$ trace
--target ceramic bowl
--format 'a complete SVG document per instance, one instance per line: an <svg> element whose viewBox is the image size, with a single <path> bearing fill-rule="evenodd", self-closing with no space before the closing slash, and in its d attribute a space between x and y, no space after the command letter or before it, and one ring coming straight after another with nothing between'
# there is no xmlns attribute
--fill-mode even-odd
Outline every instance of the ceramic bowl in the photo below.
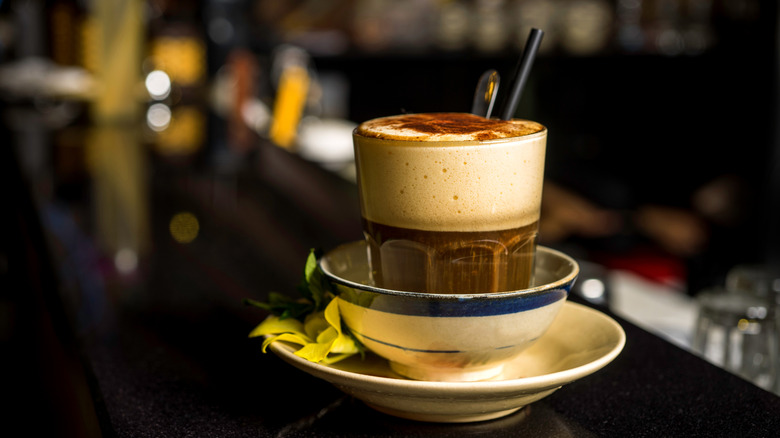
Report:
<svg viewBox="0 0 780 438"><path fill-rule="evenodd" d="M519 291L473 294L434 294L389 290L373 286L370 280L367 246L362 240L335 248L320 259L320 267L336 293L342 320L350 331L371 351L388 360L391 368L399 374L412 379L431 381L475 381L488 379L499 375L507 362L516 357L544 334L560 311L579 272L577 261L562 253L546 247L537 247L534 280L531 288Z"/></svg>

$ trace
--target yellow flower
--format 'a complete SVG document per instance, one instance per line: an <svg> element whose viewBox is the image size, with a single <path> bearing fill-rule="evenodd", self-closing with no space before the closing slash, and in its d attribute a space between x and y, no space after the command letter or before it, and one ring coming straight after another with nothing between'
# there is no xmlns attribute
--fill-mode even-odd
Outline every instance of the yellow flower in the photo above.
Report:
<svg viewBox="0 0 780 438"><path fill-rule="evenodd" d="M330 364L342 360L359 352L358 348L353 338L343 332L341 326L341 320L337 302L334 298L323 311L313 313L308 315L303 322L293 318L281 319L277 316L272 315L268 317L250 333L248 337L271 335L263 342L262 351L266 352L267 346L276 341L283 341L302 346L295 354L312 362Z"/></svg>

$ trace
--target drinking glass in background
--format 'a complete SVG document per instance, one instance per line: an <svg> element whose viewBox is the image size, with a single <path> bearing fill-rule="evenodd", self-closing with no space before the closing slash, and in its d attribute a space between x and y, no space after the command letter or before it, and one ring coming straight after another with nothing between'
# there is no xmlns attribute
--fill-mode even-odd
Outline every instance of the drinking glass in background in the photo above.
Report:
<svg viewBox="0 0 780 438"><path fill-rule="evenodd" d="M735 266L727 275L725 286L705 290L698 294L696 298L699 309L693 340L693 350L712 362L752 382L760 387L780 394L780 354L778 350L780 339L780 329L778 325L778 297L780 297L780 276L778 272L765 266L747 265Z"/></svg>
<svg viewBox="0 0 780 438"><path fill-rule="evenodd" d="M541 202L547 129L540 124L528 121L505 121L458 113L396 115L368 121L357 128L353 137L364 234L368 242L374 283L388 289L432 293L483 293L526 289L530 286Z"/></svg>
<svg viewBox="0 0 780 438"><path fill-rule="evenodd" d="M727 291L734 293L745 294L753 296L765 301L772 311L777 312L780 307L780 269L771 267L764 265L745 265L734 266L727 274L725 282Z"/></svg>

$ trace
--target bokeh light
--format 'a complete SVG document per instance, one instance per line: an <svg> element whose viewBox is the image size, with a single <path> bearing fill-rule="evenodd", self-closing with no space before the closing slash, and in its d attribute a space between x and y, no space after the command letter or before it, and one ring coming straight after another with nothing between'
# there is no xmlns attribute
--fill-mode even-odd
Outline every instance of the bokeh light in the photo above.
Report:
<svg viewBox="0 0 780 438"><path fill-rule="evenodd" d="M169 228L171 235L176 242L181 243L190 243L197 238L199 231L199 222L196 216L189 212L181 212L174 215L171 219L169 224Z"/></svg>
<svg viewBox="0 0 780 438"><path fill-rule="evenodd" d="M598 299L603 297L606 290L606 286L601 280L592 278L584 280L581 286L581 291L584 296L589 299Z"/></svg>
<svg viewBox="0 0 780 438"><path fill-rule="evenodd" d="M146 115L147 125L153 130L159 132L165 130L170 124L172 117L171 109L166 105L161 103L157 103L150 106Z"/></svg>
<svg viewBox="0 0 780 438"><path fill-rule="evenodd" d="M155 70L148 74L145 81L145 85L148 92L151 97L156 100L162 100L169 96L171 91L171 81L168 74L160 70Z"/></svg>
<svg viewBox="0 0 780 438"><path fill-rule="evenodd" d="M129 248L122 248L115 254L114 261L115 266L118 271L123 274L129 274L135 271L138 265L138 257L137 252Z"/></svg>

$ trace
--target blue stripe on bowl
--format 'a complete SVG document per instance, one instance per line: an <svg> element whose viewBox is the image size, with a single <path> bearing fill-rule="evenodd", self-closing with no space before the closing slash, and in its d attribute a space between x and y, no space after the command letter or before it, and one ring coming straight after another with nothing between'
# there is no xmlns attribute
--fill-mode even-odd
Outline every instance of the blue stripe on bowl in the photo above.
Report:
<svg viewBox="0 0 780 438"><path fill-rule="evenodd" d="M457 296L439 295L434 298L392 296L366 291L359 291L344 285L337 285L338 294L340 298L354 305L378 311L395 314L415 316L440 317L476 317L512 314L544 307L566 298L571 287L570 282L557 289L543 291L538 293L516 294L499 298L495 297L475 296Z"/></svg>

